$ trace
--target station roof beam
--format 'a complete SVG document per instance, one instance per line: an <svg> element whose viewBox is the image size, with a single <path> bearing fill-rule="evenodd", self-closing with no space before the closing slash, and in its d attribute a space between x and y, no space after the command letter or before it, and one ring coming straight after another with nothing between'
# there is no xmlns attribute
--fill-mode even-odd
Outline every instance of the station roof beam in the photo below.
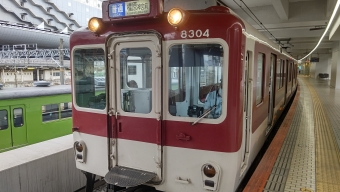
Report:
<svg viewBox="0 0 340 192"><path fill-rule="evenodd" d="M277 13L281 20L288 20L289 18L289 0L272 0L272 4Z"/></svg>

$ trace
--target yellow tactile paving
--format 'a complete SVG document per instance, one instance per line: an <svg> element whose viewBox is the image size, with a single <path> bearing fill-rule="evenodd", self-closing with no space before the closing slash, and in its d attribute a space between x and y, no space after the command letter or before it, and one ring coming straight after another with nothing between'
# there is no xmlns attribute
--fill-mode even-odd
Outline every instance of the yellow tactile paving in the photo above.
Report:
<svg viewBox="0 0 340 192"><path fill-rule="evenodd" d="M340 154L339 149L336 142L333 131L327 116L324 111L323 107L319 98L316 92L309 82L302 78L308 87L310 91L313 100L315 129L316 163L316 191L321 192L340 192Z"/></svg>

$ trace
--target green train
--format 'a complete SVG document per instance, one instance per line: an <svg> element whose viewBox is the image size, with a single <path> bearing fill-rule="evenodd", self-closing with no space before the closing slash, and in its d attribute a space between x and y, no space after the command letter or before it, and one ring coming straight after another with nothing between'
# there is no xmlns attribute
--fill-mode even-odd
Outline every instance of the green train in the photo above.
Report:
<svg viewBox="0 0 340 192"><path fill-rule="evenodd" d="M72 133L72 102L71 89L70 85L57 85L59 86L35 87L13 88L4 89L0 90L0 152L2 152L54 138L66 135Z"/></svg>

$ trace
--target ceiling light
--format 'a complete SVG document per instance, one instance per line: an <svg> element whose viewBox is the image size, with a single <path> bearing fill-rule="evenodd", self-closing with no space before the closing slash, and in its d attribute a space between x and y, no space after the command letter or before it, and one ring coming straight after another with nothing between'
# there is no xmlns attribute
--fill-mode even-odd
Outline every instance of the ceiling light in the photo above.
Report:
<svg viewBox="0 0 340 192"><path fill-rule="evenodd" d="M336 14L340 4L340 0L338 0L335 7L331 17L329 21L326 29L320 39L318 43L312 51L308 54L302 58L298 60L300 61L304 60L306 58L316 50L319 45L326 34L331 25L334 18Z"/></svg>

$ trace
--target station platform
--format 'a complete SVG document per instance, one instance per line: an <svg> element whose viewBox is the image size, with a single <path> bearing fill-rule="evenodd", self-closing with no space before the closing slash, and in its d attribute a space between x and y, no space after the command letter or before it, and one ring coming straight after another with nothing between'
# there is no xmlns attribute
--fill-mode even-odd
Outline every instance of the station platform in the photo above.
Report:
<svg viewBox="0 0 340 192"><path fill-rule="evenodd" d="M76 168L74 157L73 144L73 134L60 137L8 151L0 153L0 192L72 192L82 187L86 184L86 180L84 174Z"/></svg>
<svg viewBox="0 0 340 192"><path fill-rule="evenodd" d="M243 191L247 192L262 191L266 192L293 191L297 191L340 192L340 155L339 151L340 147L340 89L330 88L328 80L313 79L309 77L299 76L299 88L289 111L271 143L248 183Z"/></svg>

